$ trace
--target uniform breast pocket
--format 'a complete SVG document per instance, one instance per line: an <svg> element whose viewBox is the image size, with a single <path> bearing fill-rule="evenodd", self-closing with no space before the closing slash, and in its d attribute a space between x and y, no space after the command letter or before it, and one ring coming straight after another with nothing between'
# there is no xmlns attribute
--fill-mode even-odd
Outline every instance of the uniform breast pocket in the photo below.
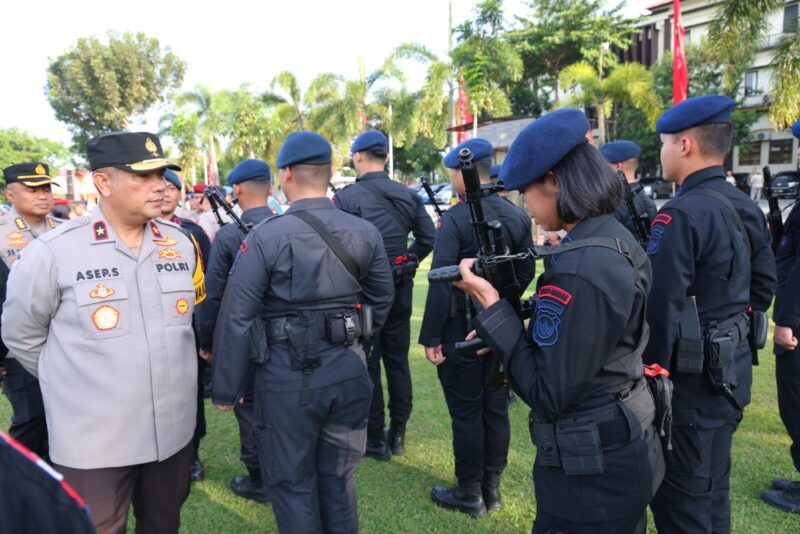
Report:
<svg viewBox="0 0 800 534"><path fill-rule="evenodd" d="M160 287L165 324L169 326L176 325L184 325L191 324L192 316L192 312L194 308L195 295L194 286L191 277L187 274L158 275L158 280Z"/></svg>
<svg viewBox="0 0 800 534"><path fill-rule="evenodd" d="M116 337L124 335L129 332L131 316L130 304L126 286L120 278L113 280L105 280L101 283L94 282L76 285L74 289L79 317L83 327L85 338L90 339L102 339Z"/></svg>

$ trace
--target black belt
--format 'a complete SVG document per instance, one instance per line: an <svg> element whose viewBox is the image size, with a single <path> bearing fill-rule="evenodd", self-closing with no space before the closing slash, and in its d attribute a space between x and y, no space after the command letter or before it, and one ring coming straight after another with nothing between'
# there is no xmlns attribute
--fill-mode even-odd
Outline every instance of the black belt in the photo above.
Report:
<svg viewBox="0 0 800 534"><path fill-rule="evenodd" d="M748 314L744 312L735 315L721 322L711 321L706 326L706 331L724 334L729 334L734 339L737 346L748 337L750 327Z"/></svg>
<svg viewBox="0 0 800 534"><path fill-rule="evenodd" d="M291 318L283 317L284 318L270 319L267 322L267 334L269 342L282 342L288 339L286 328L290 323ZM326 319L323 313L318 317L312 317L309 321L308 327L313 338L318 339L327 338Z"/></svg>

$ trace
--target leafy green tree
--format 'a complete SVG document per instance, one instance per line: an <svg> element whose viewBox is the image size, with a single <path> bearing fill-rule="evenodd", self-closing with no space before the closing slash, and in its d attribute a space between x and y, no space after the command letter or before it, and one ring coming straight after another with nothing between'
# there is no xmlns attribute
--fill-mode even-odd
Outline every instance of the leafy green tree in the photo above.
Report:
<svg viewBox="0 0 800 534"><path fill-rule="evenodd" d="M197 183L197 167L203 163L200 148L200 118L198 114L185 110L174 113L170 113L161 117L159 121L160 135L170 137L175 143L180 155L177 160L183 171L184 175L189 177L190 183Z"/></svg>
<svg viewBox="0 0 800 534"><path fill-rule="evenodd" d="M201 141L200 146L204 146L213 173L219 175L218 164L218 154L220 153L222 137L225 133L226 123L226 105L228 101L224 92L213 93L209 88L202 86L197 86L192 90L176 96L175 103L182 112L195 115L198 134Z"/></svg>
<svg viewBox="0 0 800 534"><path fill-rule="evenodd" d="M753 60L769 30L769 15L786 4L784 0L726 0L721 3L708 31L711 50L715 51L715 59L724 66L724 85L728 94L735 94L739 87L742 75L752 65ZM784 32L777 44L771 51L771 59L774 66L773 78L772 101L769 110L769 121L775 129L785 129L790 127L800 114L800 31L796 23L794 28Z"/></svg>
<svg viewBox="0 0 800 534"><path fill-rule="evenodd" d="M38 161L46 163L54 167L67 163L71 152L61 143L45 138L37 137L15 128L9 129L0 129L0 170L10 165L27 162Z"/></svg>
<svg viewBox="0 0 800 534"><path fill-rule="evenodd" d="M182 82L186 66L168 47L162 48L157 39L148 37L142 33L117 35L110 33L107 44L95 37L80 38L74 47L50 62L47 73L46 95L58 119L66 124L73 135L76 151L82 152L86 139L105 132L127 128L132 117L144 114L153 106L166 100Z"/></svg>

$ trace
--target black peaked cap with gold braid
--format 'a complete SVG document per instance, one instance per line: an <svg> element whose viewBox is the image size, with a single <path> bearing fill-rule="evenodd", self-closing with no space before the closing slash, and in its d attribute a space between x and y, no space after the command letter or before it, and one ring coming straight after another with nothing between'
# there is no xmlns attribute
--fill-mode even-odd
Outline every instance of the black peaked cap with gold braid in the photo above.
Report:
<svg viewBox="0 0 800 534"><path fill-rule="evenodd" d="M105 167L112 167L136 174L148 174L154 171L163 169L182 170L179 166L169 160L165 159L159 138L156 134L145 132L113 132L92 138L86 143L87 155L91 170L95 171Z"/></svg>
<svg viewBox="0 0 800 534"><path fill-rule="evenodd" d="M9 166L3 169L3 177L7 185L17 182L30 187L37 187L45 185L49 185L53 183L52 177L49 174L49 165L38 162L29 162L27 163L22 163Z"/></svg>

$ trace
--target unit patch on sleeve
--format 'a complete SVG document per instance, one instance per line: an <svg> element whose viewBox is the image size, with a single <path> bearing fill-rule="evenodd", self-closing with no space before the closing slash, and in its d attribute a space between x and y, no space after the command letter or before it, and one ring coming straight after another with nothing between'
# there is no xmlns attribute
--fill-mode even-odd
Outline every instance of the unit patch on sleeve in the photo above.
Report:
<svg viewBox="0 0 800 534"><path fill-rule="evenodd" d="M572 301L572 295L568 292L554 285L547 285L539 288L537 305L535 317L533 321L532 336L533 341L539 346L553 346L558 342L559 336L559 327L561 322L561 318L567 306Z"/></svg>
<svg viewBox="0 0 800 534"><path fill-rule="evenodd" d="M671 216L664 213L659 213L654 218L651 224L650 233L646 252L649 256L658 252L661 240L666 230L666 226L670 224L672 220Z"/></svg>

